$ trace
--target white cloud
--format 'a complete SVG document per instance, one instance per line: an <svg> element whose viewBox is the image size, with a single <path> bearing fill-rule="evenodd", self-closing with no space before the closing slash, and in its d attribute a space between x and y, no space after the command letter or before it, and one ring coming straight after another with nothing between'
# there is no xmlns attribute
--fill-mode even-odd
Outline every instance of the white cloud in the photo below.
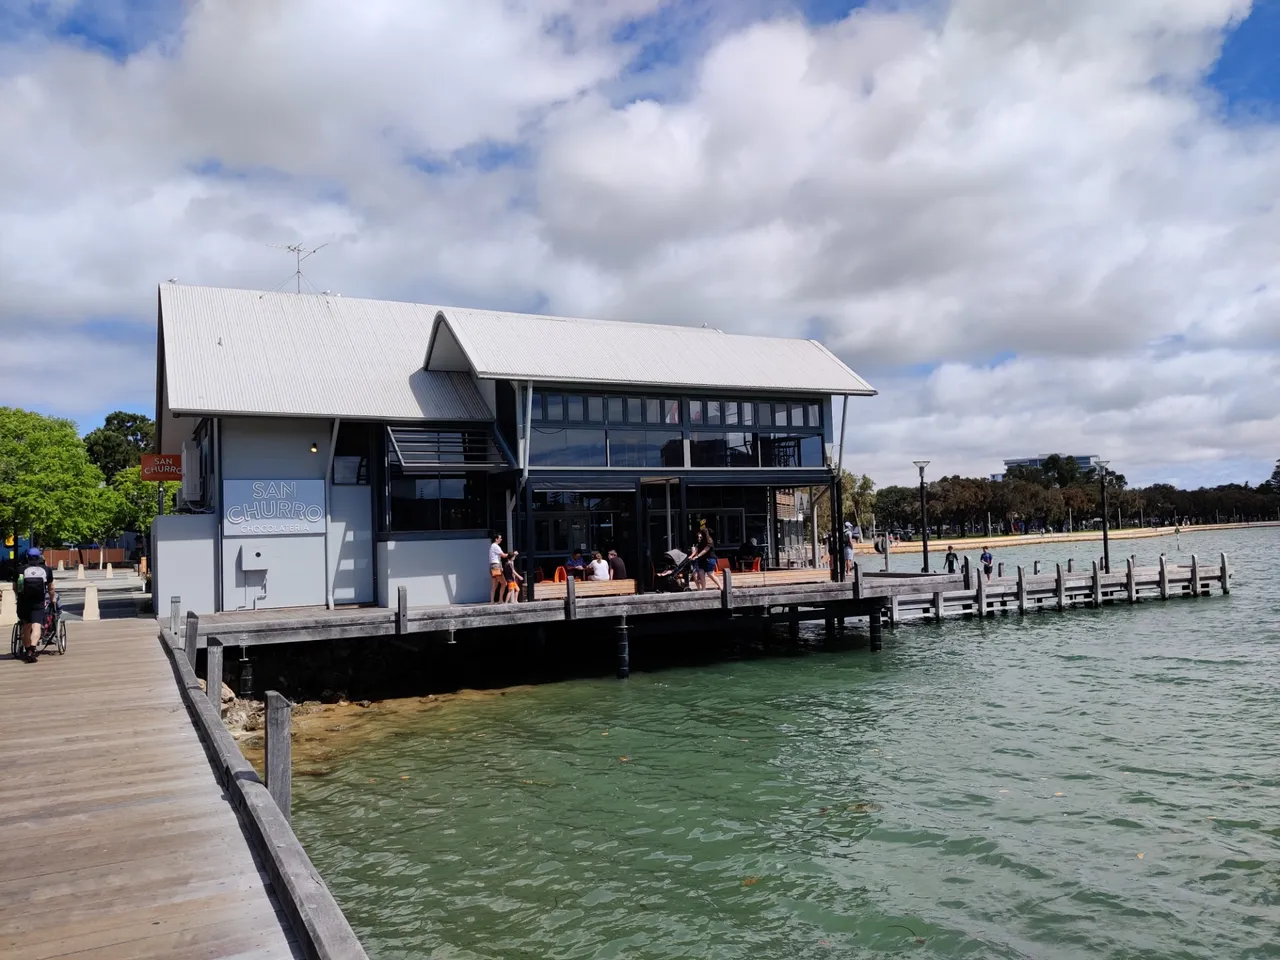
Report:
<svg viewBox="0 0 1280 960"><path fill-rule="evenodd" d="M857 465L888 481L909 476L898 464L923 451L949 472L989 473L1002 457L1060 446L1108 452L1130 476L1211 475L1274 459L1280 314L1280 130L1224 125L1205 81L1226 30L1249 12L1246 0L1082 0L1069 4L964 0L893 10L871 7L821 29L784 16L741 24L752 4L666 11L689 58L652 81L678 98L619 102L618 92L645 86L626 66L652 25L626 46L609 41L617 26L662 6L661 0L338 4L285 0L249 5L207 1L191 5L180 33L119 62L83 49L29 40L0 53L0 181L0 329L9 337L24 324L120 314L151 324L152 283L171 275L195 282L275 287L292 267L269 243L336 240L310 263L316 285L357 294L521 307L539 303L566 313L712 323L732 330L813 331L884 387L883 398L858 403ZM486 170L463 161L497 145L517 145L523 161ZM941 364L926 381L895 371Z"/></svg>

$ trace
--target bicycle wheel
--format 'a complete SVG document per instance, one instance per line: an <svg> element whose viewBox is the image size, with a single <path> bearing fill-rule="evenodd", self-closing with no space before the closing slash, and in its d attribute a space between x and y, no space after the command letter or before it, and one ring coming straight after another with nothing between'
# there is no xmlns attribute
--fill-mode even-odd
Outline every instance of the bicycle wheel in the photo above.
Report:
<svg viewBox="0 0 1280 960"><path fill-rule="evenodd" d="M56 638L58 652L60 656L65 654L67 646L67 629L65 620L60 620L58 626Z"/></svg>
<svg viewBox="0 0 1280 960"><path fill-rule="evenodd" d="M19 654L20 640L20 625L15 623L13 627L11 643L11 655L16 658Z"/></svg>

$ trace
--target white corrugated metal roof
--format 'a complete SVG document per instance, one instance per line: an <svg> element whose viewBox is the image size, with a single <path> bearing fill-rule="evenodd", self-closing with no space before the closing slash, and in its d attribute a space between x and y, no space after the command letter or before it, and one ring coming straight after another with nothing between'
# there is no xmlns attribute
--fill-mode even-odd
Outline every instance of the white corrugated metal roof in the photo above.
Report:
<svg viewBox="0 0 1280 960"><path fill-rule="evenodd" d="M729 334L713 329L626 322L560 318L448 307L440 311L479 378L631 384L863 395L873 395L877 391L817 341Z"/></svg>
<svg viewBox="0 0 1280 960"><path fill-rule="evenodd" d="M159 285L168 406L175 413L304 416L407 420L492 420L492 415L470 374L424 371L423 360L438 307L396 302L165 284Z"/></svg>

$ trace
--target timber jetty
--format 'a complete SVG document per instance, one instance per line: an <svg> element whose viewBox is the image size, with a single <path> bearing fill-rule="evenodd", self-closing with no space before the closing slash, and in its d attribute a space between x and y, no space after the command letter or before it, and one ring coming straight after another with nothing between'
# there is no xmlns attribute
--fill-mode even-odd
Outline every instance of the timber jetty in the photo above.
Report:
<svg viewBox="0 0 1280 960"><path fill-rule="evenodd" d="M721 589L639 594L633 581L539 583L536 601L517 604L457 604L413 606L406 587L399 588L397 608L277 609L182 616L182 598L171 597L169 635L184 646L192 664L200 648L213 646L239 648L240 695L253 696L252 648L262 645L380 637L425 638L447 635L450 642L461 642L469 631L535 629L545 637L588 621L598 629L612 628L617 650L617 676L626 678L630 669L629 641L633 635L716 624L749 631L784 624L795 635L801 622L823 620L830 630L850 619L866 619L871 651L882 650L884 627L910 617L989 616L999 613L1027 613L1207 595L1216 584L1224 594L1230 591L1230 569L1224 553L1214 565L1201 564L1194 554L1188 566L1170 564L1162 557L1157 567L1138 567L1128 558L1122 571L1104 572L1095 560L1087 571L1057 564L1052 572L1038 564L988 579L967 564L957 574L915 574L865 570L856 562L845 579L834 579L830 571L806 569L743 573L721 570Z"/></svg>

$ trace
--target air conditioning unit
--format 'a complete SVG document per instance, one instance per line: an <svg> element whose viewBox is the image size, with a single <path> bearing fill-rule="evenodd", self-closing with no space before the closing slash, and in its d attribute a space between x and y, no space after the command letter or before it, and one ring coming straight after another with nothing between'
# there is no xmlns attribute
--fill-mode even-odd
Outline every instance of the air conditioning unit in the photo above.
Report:
<svg viewBox="0 0 1280 960"><path fill-rule="evenodd" d="M195 441L184 441L181 454L182 464L182 477L181 496L182 500L188 503L199 503L202 499L202 482L200 448Z"/></svg>

